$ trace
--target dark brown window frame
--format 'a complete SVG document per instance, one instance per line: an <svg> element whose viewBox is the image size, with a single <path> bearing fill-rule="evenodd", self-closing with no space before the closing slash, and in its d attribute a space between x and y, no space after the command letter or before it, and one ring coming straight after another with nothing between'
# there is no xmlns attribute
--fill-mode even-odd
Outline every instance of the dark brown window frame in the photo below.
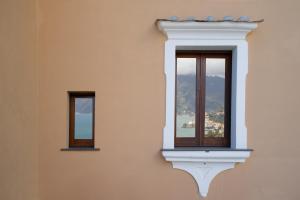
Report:
<svg viewBox="0 0 300 200"><path fill-rule="evenodd" d="M176 126L176 120L177 88L177 58L196 58L196 109L195 130L196 134L195 137L191 138L176 137L176 128L174 129L175 133L174 132L175 147L230 147L231 129L231 91L232 69L232 51L176 51L176 68L175 99L175 128ZM206 58L225 58L225 92L224 115L224 137L220 138L204 138L205 112L205 81L206 71L205 73L206 66L205 62Z"/></svg>
<svg viewBox="0 0 300 200"><path fill-rule="evenodd" d="M72 92L68 92L69 94L69 148L94 148L95 133L94 129L95 125L95 92L86 91L76 92L70 91ZM93 110L92 139L75 139L74 130L75 132L75 98L92 98L93 100Z"/></svg>

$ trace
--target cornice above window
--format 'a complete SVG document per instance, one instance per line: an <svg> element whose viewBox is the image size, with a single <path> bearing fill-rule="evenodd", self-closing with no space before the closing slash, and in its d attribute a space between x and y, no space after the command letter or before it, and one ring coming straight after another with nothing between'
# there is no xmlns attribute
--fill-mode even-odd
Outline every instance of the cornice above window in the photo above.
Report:
<svg viewBox="0 0 300 200"><path fill-rule="evenodd" d="M195 39L207 39L205 40L212 39L246 39L246 35L257 27L257 23L251 22L233 22L229 21L215 22L198 22L190 21L192 22L187 21L183 22L163 21L158 21L159 29L167 35L168 39L186 39L190 40Z"/></svg>

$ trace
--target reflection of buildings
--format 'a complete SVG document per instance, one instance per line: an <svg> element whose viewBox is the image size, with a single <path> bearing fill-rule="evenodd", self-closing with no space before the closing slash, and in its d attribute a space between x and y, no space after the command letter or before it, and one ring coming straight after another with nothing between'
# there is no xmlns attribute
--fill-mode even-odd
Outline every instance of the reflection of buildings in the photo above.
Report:
<svg viewBox="0 0 300 200"><path fill-rule="evenodd" d="M220 112L211 112L209 113L205 112L205 135L209 137L223 137L224 135L224 112L222 111ZM192 120L185 123L183 123L182 128L195 128L195 122L196 121Z"/></svg>
<svg viewBox="0 0 300 200"><path fill-rule="evenodd" d="M212 137L223 137L224 135L224 112L213 112L209 113L205 112L205 136ZM215 120L217 119L222 119L220 120Z"/></svg>

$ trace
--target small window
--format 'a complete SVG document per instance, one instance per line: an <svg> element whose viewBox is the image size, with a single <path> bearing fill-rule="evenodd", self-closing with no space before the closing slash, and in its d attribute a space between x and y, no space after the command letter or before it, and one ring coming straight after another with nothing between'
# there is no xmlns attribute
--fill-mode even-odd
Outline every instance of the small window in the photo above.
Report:
<svg viewBox="0 0 300 200"><path fill-rule="evenodd" d="M231 89L231 52L176 52L176 107L175 122L176 126L175 131L175 146L180 147L192 147L196 146L213 147L230 147L230 133Z"/></svg>
<svg viewBox="0 0 300 200"><path fill-rule="evenodd" d="M69 92L69 147L90 147L88 148L94 147L94 132L95 110L95 92Z"/></svg>

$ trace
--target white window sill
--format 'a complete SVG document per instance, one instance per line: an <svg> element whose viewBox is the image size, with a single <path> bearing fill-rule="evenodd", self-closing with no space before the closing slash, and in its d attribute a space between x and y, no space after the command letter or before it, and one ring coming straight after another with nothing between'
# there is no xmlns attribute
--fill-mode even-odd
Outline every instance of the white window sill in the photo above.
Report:
<svg viewBox="0 0 300 200"><path fill-rule="evenodd" d="M245 162L245 159L249 157L252 150L250 149L241 149L219 148L176 148L174 149L163 149L162 152L163 155L167 161L179 161L200 162L237 162L242 163L240 162Z"/></svg>
<svg viewBox="0 0 300 200"><path fill-rule="evenodd" d="M163 149L162 153L166 160L172 162L173 168L179 169L188 172L195 180L198 184L199 193L204 197L208 196L207 195L210 183L216 175L225 170L229 169L234 168L235 164L239 163L243 163L249 157L252 150L250 149L241 149L219 148L176 148L172 149Z"/></svg>

